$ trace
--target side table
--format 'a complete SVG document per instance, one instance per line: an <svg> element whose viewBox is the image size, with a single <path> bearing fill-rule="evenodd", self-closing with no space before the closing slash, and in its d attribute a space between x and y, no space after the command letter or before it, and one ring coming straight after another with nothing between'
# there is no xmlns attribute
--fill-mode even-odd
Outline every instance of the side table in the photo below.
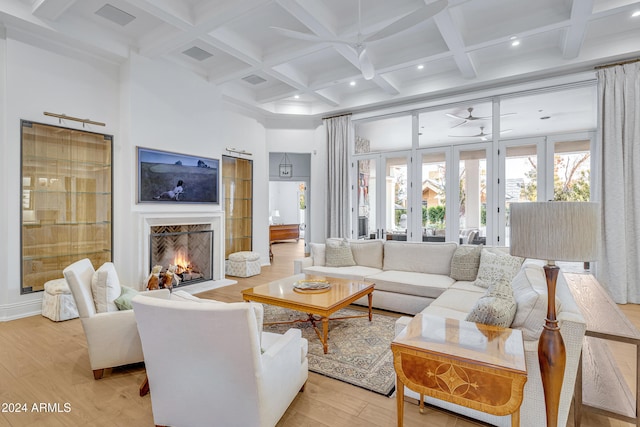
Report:
<svg viewBox="0 0 640 427"><path fill-rule="evenodd" d="M564 276L576 302L586 321L586 332L575 385L574 398L574 426L580 427L582 411L589 411L635 424L640 427L638 410L640 403L640 332L626 317L611 298L608 293L591 274L564 273ZM636 397L629 389L607 345L605 340L627 343L636 347Z"/></svg>
<svg viewBox="0 0 640 427"><path fill-rule="evenodd" d="M519 412L527 376L522 331L421 314L415 316L391 344L397 380L397 426L402 427L404 411L404 386L420 393L420 412L423 413L425 395L499 416L512 414L512 426L520 426Z"/></svg>

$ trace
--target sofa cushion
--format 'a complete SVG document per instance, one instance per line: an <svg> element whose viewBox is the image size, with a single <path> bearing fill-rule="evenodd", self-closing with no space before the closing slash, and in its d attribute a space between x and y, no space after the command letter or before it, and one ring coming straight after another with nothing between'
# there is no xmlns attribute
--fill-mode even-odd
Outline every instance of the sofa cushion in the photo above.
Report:
<svg viewBox="0 0 640 427"><path fill-rule="evenodd" d="M399 271L425 273L449 276L451 271L451 260L458 245L454 242L438 243L386 241L384 244L384 257L383 270L394 270Z"/></svg>
<svg viewBox="0 0 640 427"><path fill-rule="evenodd" d="M450 288L443 293L434 301L431 304L427 309L437 308L436 307L456 310L465 313L465 317L473 308L477 301L485 295L487 289L483 289L482 292L477 292L466 290Z"/></svg>
<svg viewBox="0 0 640 427"><path fill-rule="evenodd" d="M365 280L373 282L376 290L412 295L430 298L437 298L455 282L448 276L444 275L421 273L406 271L384 271L377 274L365 277Z"/></svg>
<svg viewBox="0 0 640 427"><path fill-rule="evenodd" d="M356 265L349 242L345 239L341 240L342 241L327 240L325 246L325 265L328 267L343 267L354 266Z"/></svg>
<svg viewBox="0 0 640 427"><path fill-rule="evenodd" d="M513 256L499 252L493 252L483 248L481 254L480 265L478 270L478 274L475 283L478 286L486 288L502 279L503 277L510 281L516 276L523 262L523 258Z"/></svg>
<svg viewBox="0 0 640 427"><path fill-rule="evenodd" d="M512 281L512 285L514 296L518 306L516 314L510 327L522 330L524 340L537 340L542 332L547 309L548 299L548 295L545 275L542 267L531 263L527 262Z"/></svg>
<svg viewBox="0 0 640 427"><path fill-rule="evenodd" d="M451 263L451 277L456 280L472 281L476 280L477 275L480 262L481 252L484 245L464 245L457 248L453 255Z"/></svg>
<svg viewBox="0 0 640 427"><path fill-rule="evenodd" d="M313 261L314 266L325 266L325 243L309 243L310 249L310 254Z"/></svg>
<svg viewBox="0 0 640 427"><path fill-rule="evenodd" d="M487 290L486 294L479 299L470 312L466 319L468 321L503 327L509 327L513 321L516 311L516 303L510 281L504 277L491 285Z"/></svg>
<svg viewBox="0 0 640 427"><path fill-rule="evenodd" d="M118 298L115 299L114 302L118 310L129 310L134 309L131 302L134 297L140 293L136 290L126 286L122 286L121 293Z"/></svg>
<svg viewBox="0 0 640 427"><path fill-rule="evenodd" d="M121 295L121 287L117 273L112 262L105 262L99 269L95 271L91 280L91 290L96 310L97 313L108 312L114 312L119 310L113 301Z"/></svg>
<svg viewBox="0 0 640 427"><path fill-rule="evenodd" d="M360 266L344 267L310 266L312 267L307 267L302 271L306 274L332 277L356 280L364 281L366 276L374 275L381 272L382 270L369 267Z"/></svg>
<svg viewBox="0 0 640 427"><path fill-rule="evenodd" d="M384 243L380 240L355 240L350 241L351 249L355 263L360 266L370 267L379 269L383 269L383 253Z"/></svg>

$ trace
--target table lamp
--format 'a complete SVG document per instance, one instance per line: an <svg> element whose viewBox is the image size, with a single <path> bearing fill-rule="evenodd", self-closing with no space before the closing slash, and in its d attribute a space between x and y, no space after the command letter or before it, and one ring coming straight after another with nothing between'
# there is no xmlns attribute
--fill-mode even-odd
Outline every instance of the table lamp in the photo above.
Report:
<svg viewBox="0 0 640 427"><path fill-rule="evenodd" d="M555 295L557 277L560 269L555 265L555 261L577 261L584 262L597 260L597 238L599 234L600 225L598 204L589 202L570 202L552 201L546 202L512 203L510 207L510 254L520 257L547 260L544 268L548 293L547 314L544 327L539 340L538 354L546 408L547 426L557 426L558 418L558 409L566 361L566 352L556 317Z"/></svg>

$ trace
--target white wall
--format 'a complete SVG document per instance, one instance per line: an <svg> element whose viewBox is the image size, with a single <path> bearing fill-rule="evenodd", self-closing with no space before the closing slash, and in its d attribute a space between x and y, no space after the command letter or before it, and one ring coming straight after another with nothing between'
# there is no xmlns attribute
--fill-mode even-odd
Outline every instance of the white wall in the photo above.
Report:
<svg viewBox="0 0 640 427"><path fill-rule="evenodd" d="M279 210L280 214L279 224L296 224L300 223L299 194L299 188L300 182L269 181L269 214L271 215L274 210Z"/></svg>
<svg viewBox="0 0 640 427"><path fill-rule="evenodd" d="M20 271L21 259L20 236L20 147L20 119L58 125L58 119L42 115L44 111L60 113L107 123L105 127L87 125L84 129L109 134L117 134L119 130L118 86L119 74L117 65L88 59L83 60L73 57L40 49L12 38L9 29L6 40L0 41L6 53L3 63L7 76L2 83L5 94L3 99L6 110L2 123L3 132L2 182L6 204L3 210L2 223L6 229L0 244L2 275L0 279L0 320L40 313L41 292L20 296ZM64 120L63 126L82 129L82 123Z"/></svg>

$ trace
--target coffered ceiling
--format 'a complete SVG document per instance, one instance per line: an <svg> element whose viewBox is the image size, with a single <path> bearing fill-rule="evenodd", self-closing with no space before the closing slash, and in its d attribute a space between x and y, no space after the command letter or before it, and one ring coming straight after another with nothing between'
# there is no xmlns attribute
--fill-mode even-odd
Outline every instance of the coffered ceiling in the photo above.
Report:
<svg viewBox="0 0 640 427"><path fill-rule="evenodd" d="M131 50L144 56L173 62L219 86L228 101L268 113L322 115L488 87L500 84L593 69L594 65L637 57L640 50L640 16L632 16L640 10L640 2L627 0L238 0L1 0L0 5L0 22L18 37L28 35L29 43L54 42L120 63L126 61ZM370 80L363 77L362 46L373 71ZM356 43L373 35L363 46ZM387 34L378 32L390 26Z"/></svg>

